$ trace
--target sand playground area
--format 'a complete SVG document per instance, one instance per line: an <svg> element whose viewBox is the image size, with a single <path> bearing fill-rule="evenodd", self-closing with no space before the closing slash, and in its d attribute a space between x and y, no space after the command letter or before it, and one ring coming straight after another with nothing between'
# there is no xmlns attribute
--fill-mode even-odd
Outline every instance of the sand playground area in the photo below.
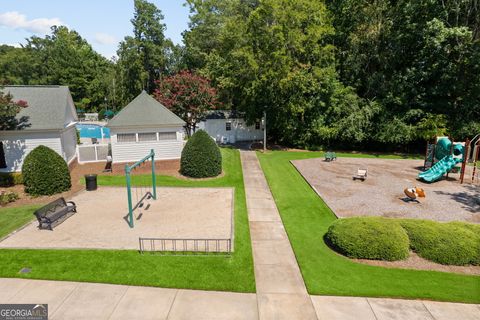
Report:
<svg viewBox="0 0 480 320"><path fill-rule="evenodd" d="M395 160L363 158L339 158L335 161L326 162L321 157L312 159L296 160L291 162L306 180L339 218L355 216L380 216L398 218L408 218L429 219L437 221L463 221L480 223L480 186L468 184L460 184L458 178L459 174L450 174L448 179L444 179L430 184L417 180L417 176L423 167L423 160ZM406 201L403 189L415 186L423 188L426 193L426 198L420 198L418 202ZM364 181L351 179L359 168L368 168L368 178Z"/></svg>
<svg viewBox="0 0 480 320"><path fill-rule="evenodd" d="M108 187L100 186L98 190L89 192L84 191L67 200L75 201L78 212L57 226L52 230L39 230L37 220L11 234L0 243L0 248L66 249L130 249L139 250L139 238L198 239L230 239L233 247L234 188L194 188L172 187L157 187L157 200L150 199L140 208L134 211L135 215L134 228L130 228L127 222L124 218L128 212L127 192L125 187ZM220 252L226 249L220 247ZM212 248L215 244L211 242Z"/></svg>

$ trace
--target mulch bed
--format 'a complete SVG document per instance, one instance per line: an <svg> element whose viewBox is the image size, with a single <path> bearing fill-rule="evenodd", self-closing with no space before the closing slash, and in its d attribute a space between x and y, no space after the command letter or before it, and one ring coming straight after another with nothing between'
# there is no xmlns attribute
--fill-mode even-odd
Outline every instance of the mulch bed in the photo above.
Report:
<svg viewBox="0 0 480 320"><path fill-rule="evenodd" d="M125 164L114 164L111 172L103 172L106 163L101 163L94 163L82 164L74 163L70 166L71 170L71 176L72 186L71 190L63 193L50 196L45 196L33 197L25 193L23 185L18 185L6 188L0 188L0 191L15 192L19 195L19 199L14 202L8 204L0 207L0 208L17 207L27 205L40 205L48 203L60 197L70 198L85 188L83 183L84 175L88 174L109 175L123 176L125 173ZM155 166L156 174L165 175L188 179L179 174L180 164L180 160L164 160L160 161L156 161ZM151 165L147 163L146 165L138 168L135 173L146 174L151 172Z"/></svg>
<svg viewBox="0 0 480 320"><path fill-rule="evenodd" d="M383 261L379 260L357 259L350 259L352 260L361 263L370 265L390 268L413 269L422 270L437 271L455 273L465 274L470 275L480 275L480 266L475 266L471 265L463 266L443 265L424 259L413 252L411 252L409 257L405 260L395 261Z"/></svg>

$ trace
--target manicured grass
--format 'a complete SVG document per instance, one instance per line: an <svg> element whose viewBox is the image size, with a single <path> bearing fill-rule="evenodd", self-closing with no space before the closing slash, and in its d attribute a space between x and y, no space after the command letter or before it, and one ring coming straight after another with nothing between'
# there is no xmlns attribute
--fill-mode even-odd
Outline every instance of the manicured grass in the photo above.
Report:
<svg viewBox="0 0 480 320"><path fill-rule="evenodd" d="M310 187L289 161L296 159L322 157L324 153L314 152L285 152L279 151L265 154L257 153L268 181L299 264L307 287L310 294L358 296L417 298L459 302L480 303L480 277L432 271L427 271L383 268L356 263L335 253L324 243L323 238L329 226L336 218L332 212L322 200ZM349 154L337 154L337 156L362 156ZM400 158L397 156L390 156L386 155L381 158Z"/></svg>
<svg viewBox="0 0 480 320"><path fill-rule="evenodd" d="M6 208L0 209L0 238L1 238L7 235L11 232L21 227L30 221L34 219L33 212L40 206L34 205L30 205L28 206L16 207L10 208Z"/></svg>
<svg viewBox="0 0 480 320"><path fill-rule="evenodd" d="M0 250L0 277L14 277L94 282L196 289L244 292L255 292L255 287L252 256L242 172L239 151L231 149L222 149L224 175L220 178L200 181L176 179L172 177L158 176L157 181L160 186L215 187L235 187L235 251L229 259L223 256L164 256L156 254L141 254L133 250ZM99 184L104 185L124 185L124 177L105 176L99 178ZM31 267L32 273L19 275L18 271L24 267Z"/></svg>

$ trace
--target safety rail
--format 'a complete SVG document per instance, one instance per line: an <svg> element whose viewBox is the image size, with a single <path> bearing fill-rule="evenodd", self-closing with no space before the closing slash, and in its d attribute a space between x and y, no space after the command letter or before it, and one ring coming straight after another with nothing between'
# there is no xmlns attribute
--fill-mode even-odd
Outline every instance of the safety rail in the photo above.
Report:
<svg viewBox="0 0 480 320"><path fill-rule="evenodd" d="M147 238L139 237L139 249L140 253L149 252L181 253L185 254L190 253L206 253L229 254L232 252L232 239L217 239L205 238L189 239L167 238Z"/></svg>

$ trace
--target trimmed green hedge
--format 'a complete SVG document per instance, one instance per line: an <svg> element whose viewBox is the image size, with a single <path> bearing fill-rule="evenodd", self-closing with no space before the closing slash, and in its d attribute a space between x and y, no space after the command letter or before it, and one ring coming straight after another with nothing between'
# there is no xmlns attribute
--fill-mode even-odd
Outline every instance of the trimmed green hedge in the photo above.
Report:
<svg viewBox="0 0 480 320"><path fill-rule="evenodd" d="M475 227L466 223L441 223L425 220L404 220L400 223L407 232L409 236L411 249L424 258L441 264L450 265L455 265L480 264L480 230L474 231Z"/></svg>
<svg viewBox="0 0 480 320"><path fill-rule="evenodd" d="M23 180L26 192L32 195L50 195L61 192L68 191L71 187L71 179L69 169L67 164L61 156L53 150L45 146L41 145L30 152L26 157L23 163L22 170Z"/></svg>
<svg viewBox="0 0 480 320"><path fill-rule="evenodd" d="M219 148L213 139L203 130L199 130L190 137L182 151L180 173L186 176L196 178L201 178L218 176L221 172L222 168L222 157Z"/></svg>
<svg viewBox="0 0 480 320"><path fill-rule="evenodd" d="M8 173L1 172L0 175L0 187L8 187L20 184L24 183L23 182L23 178L21 173L20 172L16 172Z"/></svg>
<svg viewBox="0 0 480 320"><path fill-rule="evenodd" d="M480 225L462 222L439 223L434 221L415 219L391 219L379 217L357 217L336 220L330 227L325 237L326 242L335 250L349 257L392 261L406 258L410 249L423 258L442 264L451 265L480 265Z"/></svg>
<svg viewBox="0 0 480 320"><path fill-rule="evenodd" d="M337 251L349 257L355 258L393 261L407 258L409 253L409 240L406 231L402 228L400 224L384 218L368 217L354 217L356 218L340 219L336 220L329 228L326 237L327 243Z"/></svg>

